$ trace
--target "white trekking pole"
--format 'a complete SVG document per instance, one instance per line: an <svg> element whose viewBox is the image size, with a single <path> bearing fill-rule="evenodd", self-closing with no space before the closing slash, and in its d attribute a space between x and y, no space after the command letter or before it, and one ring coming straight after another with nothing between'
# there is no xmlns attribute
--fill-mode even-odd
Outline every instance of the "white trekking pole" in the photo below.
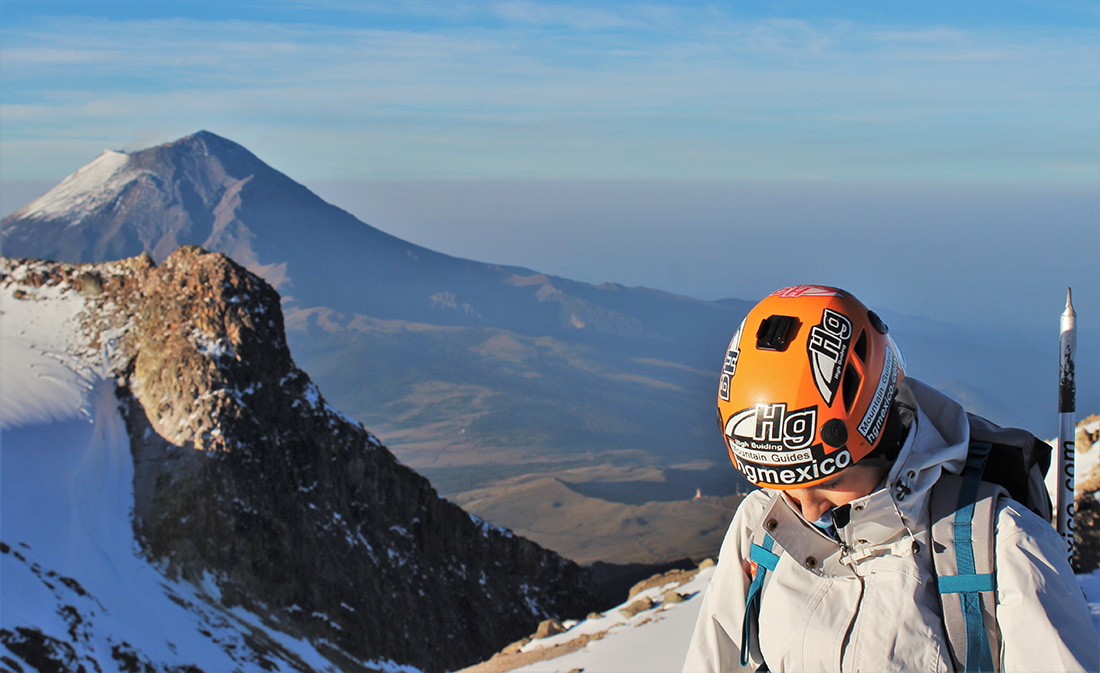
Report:
<svg viewBox="0 0 1100 673"><path fill-rule="evenodd" d="M1076 315L1072 305L1070 289L1067 289L1066 307L1061 316L1058 407L1059 411L1059 430L1057 460L1056 527L1065 540L1069 559L1072 565L1074 542L1074 502L1075 480L1074 473L1075 451L1075 385Z"/></svg>

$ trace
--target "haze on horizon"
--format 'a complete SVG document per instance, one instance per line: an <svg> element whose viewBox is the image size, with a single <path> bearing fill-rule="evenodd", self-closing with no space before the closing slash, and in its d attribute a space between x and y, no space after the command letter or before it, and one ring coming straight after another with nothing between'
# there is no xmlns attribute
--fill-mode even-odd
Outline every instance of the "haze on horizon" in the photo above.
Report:
<svg viewBox="0 0 1100 673"><path fill-rule="evenodd" d="M574 2L396 3L300 2L158 3L5 0L0 6L0 117L0 211L10 213L107 148L135 150L207 129L241 143L268 163L376 227L447 254L531 268L584 281L648 286L702 298L754 298L785 284L810 281L846 286L874 305L954 323L1053 330L1070 285L1084 333L1095 332L1100 312L1100 232L1100 6L1087 2L740 3L728 6Z"/></svg>

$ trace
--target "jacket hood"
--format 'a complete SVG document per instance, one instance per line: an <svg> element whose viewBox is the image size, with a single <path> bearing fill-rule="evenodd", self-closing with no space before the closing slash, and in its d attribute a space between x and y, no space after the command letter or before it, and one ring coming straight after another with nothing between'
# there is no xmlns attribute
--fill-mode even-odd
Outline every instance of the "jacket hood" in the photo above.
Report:
<svg viewBox="0 0 1100 673"><path fill-rule="evenodd" d="M933 388L915 379L906 377L899 385L897 403L901 413L913 417L910 431L887 478L887 486L902 513L912 508L907 503L924 503L931 488L944 472L960 474L965 466L969 443L969 425L965 410L957 403ZM915 511L905 518L920 518Z"/></svg>

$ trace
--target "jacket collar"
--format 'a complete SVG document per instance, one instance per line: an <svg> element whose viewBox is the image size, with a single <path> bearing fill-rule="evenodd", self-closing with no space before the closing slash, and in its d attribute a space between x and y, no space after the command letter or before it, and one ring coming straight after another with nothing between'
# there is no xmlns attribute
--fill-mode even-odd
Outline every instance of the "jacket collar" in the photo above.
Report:
<svg viewBox="0 0 1100 673"><path fill-rule="evenodd" d="M775 491L761 522L764 531L770 534L777 544L807 569L820 574L836 574L842 570L840 564L847 565L862 558L892 553L901 554L912 547L912 536L928 529L927 504L931 488L944 471L958 474L965 464L969 438L969 428L965 412L959 405L932 388L912 378L907 378L899 385L898 404L913 417L910 430L894 464L881 488L850 503L850 518L848 524L838 529L840 541L834 540L803 518L801 514L780 491Z"/></svg>

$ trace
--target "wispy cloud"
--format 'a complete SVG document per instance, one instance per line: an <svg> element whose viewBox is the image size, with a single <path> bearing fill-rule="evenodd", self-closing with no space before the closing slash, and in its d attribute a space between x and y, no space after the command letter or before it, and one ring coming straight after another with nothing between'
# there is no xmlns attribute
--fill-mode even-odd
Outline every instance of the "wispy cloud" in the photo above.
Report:
<svg viewBox="0 0 1100 673"><path fill-rule="evenodd" d="M645 27L643 23L616 8L609 8L594 6L562 5L553 5L542 2L534 2L526 0L512 0L495 4L492 11L503 20L512 23L570 29L577 31L636 29Z"/></svg>
<svg viewBox="0 0 1100 673"><path fill-rule="evenodd" d="M492 4L345 4L335 1L302 5L275 3L300 14L226 19L196 16L156 19L37 17L0 30L5 173L34 175L43 165L28 149L76 133L124 141L155 128L182 134L204 127L229 134L265 155L299 156L300 172L325 177L371 174L440 177L842 177L932 178L969 172L975 179L1050 178L1043 166L1058 165L1057 179L1066 179L1080 159L1071 153L1100 143L1095 92L1100 89L1100 31L1085 28L1031 29L912 25L798 16L745 16L704 6L552 3L517 0ZM1017 147L1016 158L999 165L965 160ZM345 21L313 21L305 7L353 16ZM1050 157L1042 163L1021 158L1038 148Z"/></svg>

